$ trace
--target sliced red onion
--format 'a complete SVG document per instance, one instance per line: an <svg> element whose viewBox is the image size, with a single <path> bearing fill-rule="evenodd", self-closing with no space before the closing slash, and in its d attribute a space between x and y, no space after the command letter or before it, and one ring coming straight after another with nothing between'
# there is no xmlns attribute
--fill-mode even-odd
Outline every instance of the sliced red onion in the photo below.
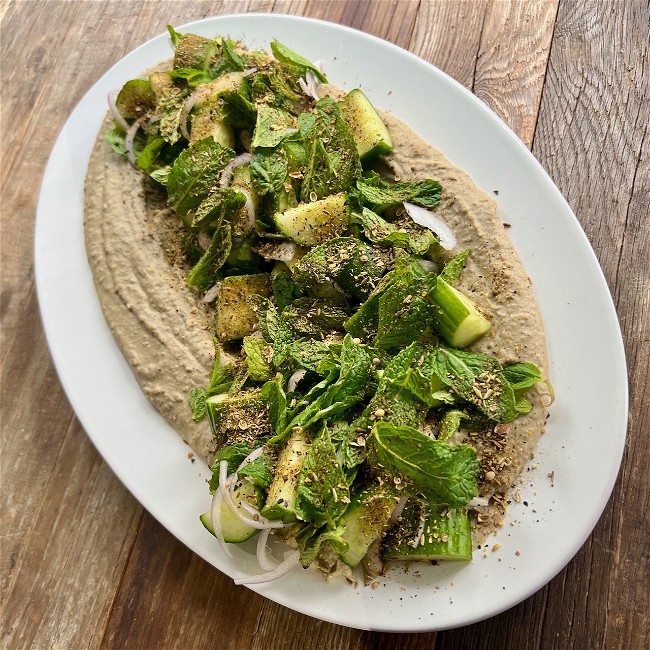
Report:
<svg viewBox="0 0 650 650"><path fill-rule="evenodd" d="M278 566L279 562L273 558L268 553L268 548L267 544L269 535L271 531L268 529L263 531L259 535L256 550L256 556L261 568L265 571L273 571Z"/></svg>
<svg viewBox="0 0 650 650"><path fill-rule="evenodd" d="M234 169L238 167L249 163L252 159L252 154L248 153L243 153L231 159L221 172L219 179L219 187L224 188L229 187L231 183Z"/></svg>
<svg viewBox="0 0 650 650"><path fill-rule="evenodd" d="M475 497L467 503L466 507L470 508L483 507L487 507L489 504L489 497Z"/></svg>
<svg viewBox="0 0 650 650"><path fill-rule="evenodd" d="M259 584L269 582L280 578L299 565L300 552L299 550L295 550L282 562L272 570L260 575L247 577L248 578L239 578L234 580L236 585L249 584Z"/></svg>
<svg viewBox="0 0 650 650"><path fill-rule="evenodd" d="M128 122L124 118L119 111L117 107L116 102L119 92L114 90L108 94L108 101L109 107L115 119L122 129L127 133L130 128Z"/></svg>
<svg viewBox="0 0 650 650"><path fill-rule="evenodd" d="M129 127L126 134L124 143L127 156L130 163L133 167L137 169L136 161L136 157L134 149L134 141L141 124L141 119L142 118L138 119L131 125Z"/></svg>
<svg viewBox="0 0 650 650"><path fill-rule="evenodd" d="M207 250L211 242L212 238L209 234L204 231L199 230L197 234L197 238L199 246L204 250Z"/></svg>
<svg viewBox="0 0 650 650"><path fill-rule="evenodd" d="M431 230L438 238L440 244L444 249L449 250L453 249L457 243L456 236L443 219L438 215L424 208L405 202L403 204L408 214L415 223Z"/></svg>
<svg viewBox="0 0 650 650"><path fill-rule="evenodd" d="M396 505L392 513L388 522L389 527L396 523L401 515L408 500L408 497L404 496L400 498L400 499Z"/></svg>
<svg viewBox="0 0 650 650"><path fill-rule="evenodd" d="M420 519L418 528L415 539L413 541L413 548L417 548L421 541L423 535L426 522L425 518L421 516Z"/></svg>
<svg viewBox="0 0 650 650"><path fill-rule="evenodd" d="M298 369L291 375L288 381L287 388L287 392L294 392L298 384L304 377L307 371L304 369Z"/></svg>
<svg viewBox="0 0 650 650"><path fill-rule="evenodd" d="M201 300L205 303L209 303L215 300L221 286L220 281L207 290Z"/></svg>
<svg viewBox="0 0 650 650"><path fill-rule="evenodd" d="M214 495L212 501L210 514L213 528L217 539L224 553L227 557L232 558L233 556L223 538L223 533L221 519L221 506L223 502L222 496L219 490L217 490Z"/></svg>
<svg viewBox="0 0 650 650"><path fill-rule="evenodd" d="M179 118L181 124L179 124L181 133L186 140L190 140L190 135L187 126L187 121L190 113L196 103L206 99L211 95L213 88L210 84L205 84L197 87L197 89L189 95L184 105Z"/></svg>
<svg viewBox="0 0 650 650"><path fill-rule="evenodd" d="M245 516L233 501L233 488L237 480L236 473L226 476L228 463L225 459L220 462L219 481L219 490L222 495L224 501L232 513L245 524L253 528L261 530L269 528L277 528L285 526L282 521L271 521L261 516L258 511L242 501L241 506L253 516L250 518Z"/></svg>
<svg viewBox="0 0 650 650"><path fill-rule="evenodd" d="M296 256L298 249L296 243L283 241L276 244L268 244L262 249L260 249L260 254L267 260L272 260L281 261L287 263L291 262Z"/></svg>
<svg viewBox="0 0 650 650"><path fill-rule="evenodd" d="M305 78L298 79L298 82L302 91L307 95L318 101L320 97L317 87L318 83L314 73L309 70L307 70L305 74Z"/></svg>

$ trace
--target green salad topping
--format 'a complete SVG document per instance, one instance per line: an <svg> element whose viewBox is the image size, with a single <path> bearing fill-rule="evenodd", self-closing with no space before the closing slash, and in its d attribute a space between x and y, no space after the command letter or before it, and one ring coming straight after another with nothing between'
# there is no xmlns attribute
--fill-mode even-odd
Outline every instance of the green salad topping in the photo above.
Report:
<svg viewBox="0 0 650 650"><path fill-rule="evenodd" d="M438 235L409 218L404 202L432 211L440 203L442 188L436 179L394 183L381 160L394 146L379 115L360 90L347 94L314 88L328 81L317 66L274 39L271 54L247 50L229 39L180 34L170 28L175 55L172 69L125 83L115 103L128 128L117 124L106 139L120 155L125 155L165 193L168 206L184 224L183 247L188 263L187 284L215 307L215 359L213 375L189 397L194 419L209 421L217 448L210 491L218 493L225 473L234 481L252 483L261 504L258 521L279 522L284 534L296 540L302 565L307 567L326 546L352 567L385 532L396 502L408 500L410 511L429 514L455 534L453 548L438 537L430 554L421 549L417 559L470 559L467 505L478 493L479 465L475 448L456 439L457 430L508 423L531 408L523 392L543 378L530 362L506 366L495 357L464 350L490 330L490 318L455 288L470 252L465 249L443 265ZM410 547L394 529L389 537L399 540L386 556L402 558ZM225 528L214 533L227 540ZM242 462L258 449L250 463Z"/></svg>

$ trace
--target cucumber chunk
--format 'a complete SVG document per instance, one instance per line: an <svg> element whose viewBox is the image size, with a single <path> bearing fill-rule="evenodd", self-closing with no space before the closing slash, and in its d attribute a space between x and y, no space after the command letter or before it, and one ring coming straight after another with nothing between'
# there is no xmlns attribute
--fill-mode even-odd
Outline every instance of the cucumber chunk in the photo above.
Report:
<svg viewBox="0 0 650 650"><path fill-rule="evenodd" d="M341 104L342 113L349 126L355 142L362 165L370 163L380 155L392 152L393 144L389 133L381 117L372 104L360 89L355 89L346 95Z"/></svg>
<svg viewBox="0 0 650 650"><path fill-rule="evenodd" d="M240 339L253 333L258 323L257 315L247 299L255 294L265 297L270 297L272 292L271 287L270 274L262 274L231 276L224 279L218 291L215 305L216 309L215 314L217 337L222 341Z"/></svg>
<svg viewBox="0 0 650 650"><path fill-rule="evenodd" d="M489 332L491 328L491 324L477 309L470 299L438 276L436 287L429 295L429 299L434 303L433 318L435 328L450 345L457 348L463 348L467 347Z"/></svg>
<svg viewBox="0 0 650 650"><path fill-rule="evenodd" d="M280 519L286 523L296 521L295 509L297 490L300 473L309 444L305 432L297 431L290 436L285 447L280 452L273 479L269 488L265 505L261 512L262 516L274 520Z"/></svg>
<svg viewBox="0 0 650 650"><path fill-rule="evenodd" d="M398 500L393 490L384 486L372 485L356 495L343 516L341 522L344 527L342 539L348 543L348 550L338 555L350 568L355 568L361 561L366 554L370 545L382 535Z"/></svg>
<svg viewBox="0 0 650 650"><path fill-rule="evenodd" d="M250 526L240 520L222 500L221 507L221 521L223 537L224 541L228 543L241 543L253 537L259 530ZM236 508L240 510L245 516L251 517L242 507L242 501L256 508L260 507L262 499L262 492L249 481L244 481L234 490L233 499ZM213 535L216 535L212 523L211 514L209 510L200 516L200 520L206 529Z"/></svg>
<svg viewBox="0 0 650 650"><path fill-rule="evenodd" d="M274 220L279 232L283 234L299 245L312 246L322 243L339 235L345 230L348 224L349 216L348 196L344 193L339 193L308 203L301 203L296 206L275 214Z"/></svg>
<svg viewBox="0 0 650 650"><path fill-rule="evenodd" d="M382 557L386 560L421 560L426 561L439 560L471 561L472 553L471 528L468 514L463 510L437 506L429 506L420 502L409 502L402 513L401 521L389 529L382 543Z"/></svg>

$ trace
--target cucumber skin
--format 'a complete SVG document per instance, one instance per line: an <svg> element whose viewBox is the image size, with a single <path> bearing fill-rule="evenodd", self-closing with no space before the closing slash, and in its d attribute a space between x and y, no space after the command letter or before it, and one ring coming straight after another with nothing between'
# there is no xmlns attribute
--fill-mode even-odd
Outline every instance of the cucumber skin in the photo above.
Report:
<svg viewBox="0 0 650 650"><path fill-rule="evenodd" d="M388 154L393 151L393 144L389 133L381 117L370 101L361 90L357 88L349 92L341 103L342 113L349 126L356 144L361 164L364 166L374 161L378 156Z"/></svg>
<svg viewBox="0 0 650 650"><path fill-rule="evenodd" d="M382 535L398 500L393 490L377 485L373 485L357 494L348 508L341 521L345 528L341 538L348 543L348 550L339 554L342 561L352 568L356 567L366 554L371 544Z"/></svg>
<svg viewBox="0 0 650 650"><path fill-rule="evenodd" d="M429 301L434 305L433 316L434 324L437 330L450 345L457 348L463 348L467 347L489 332L492 326L490 322L482 316L470 299L438 276L436 287L429 295Z"/></svg>
<svg viewBox="0 0 650 650"><path fill-rule="evenodd" d="M246 525L233 514L225 503L221 502L221 509L222 531L225 543L241 543L251 538L260 531L255 528ZM258 507L260 506L261 498L261 494L259 490L250 483L246 482L235 491L234 499L236 507L243 499L254 498ZM214 536L216 536L212 525L211 513L209 509L199 517L201 522L208 531Z"/></svg>
<svg viewBox="0 0 650 650"><path fill-rule="evenodd" d="M389 530L382 545L382 558L386 560L417 561L447 560L454 561L472 561L471 525L468 514L462 510L439 508L429 512L422 533L424 540L413 546L419 527L420 504L413 505L409 503L402 514L402 521ZM444 534L448 537L447 542L441 539Z"/></svg>
<svg viewBox="0 0 650 650"><path fill-rule="evenodd" d="M261 515L272 520L281 520L286 523L296 521L295 506L297 489L302 466L309 444L304 432L296 432L288 439L286 447L280 452L273 480L269 488L265 504L261 511Z"/></svg>
<svg viewBox="0 0 650 650"><path fill-rule="evenodd" d="M305 246L314 246L336 237L346 229L349 221L349 209L347 193L339 193L308 203L301 203L282 212L277 212L274 216L274 221L278 231L296 243Z"/></svg>

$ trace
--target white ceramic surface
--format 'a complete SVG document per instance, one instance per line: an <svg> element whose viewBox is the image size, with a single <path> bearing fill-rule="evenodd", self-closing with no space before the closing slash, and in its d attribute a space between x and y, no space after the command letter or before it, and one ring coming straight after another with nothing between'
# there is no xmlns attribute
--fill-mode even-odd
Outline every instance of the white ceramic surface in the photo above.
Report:
<svg viewBox="0 0 650 650"><path fill-rule="evenodd" d="M277 582L254 588L260 593L292 609L338 624L373 630L416 631L453 628L489 617L516 604L540 588L565 566L584 542L603 511L618 472L626 432L627 378L621 335L610 295L596 258L576 218L546 173L512 132L479 100L443 73L408 52L361 32L314 20L280 15L248 14L208 19L177 28L207 36L228 35L265 50L274 37L311 59L323 61L329 79L347 90L359 85L379 108L391 111L463 169L488 193L498 190L497 202L503 220L512 223L510 234L526 266L545 319L551 363L550 374L557 398L535 460L537 467L526 473L521 487L522 503L513 503L507 525L490 544L503 544L496 553L475 551L473 563L391 569L376 588L351 588L342 581L325 584L315 572L297 570ZM133 51L104 75L76 107L57 140L44 176L38 209L35 244L37 289L47 338L62 383L76 413L100 453L141 504L173 534L218 569L234 577L256 572L253 545L235 549L234 560L227 559L197 519L211 501L205 484L208 468L188 462L188 448L145 399L102 317L85 252L82 227L83 181L90 152L106 108L106 94L172 53L167 35L161 35Z"/></svg>

